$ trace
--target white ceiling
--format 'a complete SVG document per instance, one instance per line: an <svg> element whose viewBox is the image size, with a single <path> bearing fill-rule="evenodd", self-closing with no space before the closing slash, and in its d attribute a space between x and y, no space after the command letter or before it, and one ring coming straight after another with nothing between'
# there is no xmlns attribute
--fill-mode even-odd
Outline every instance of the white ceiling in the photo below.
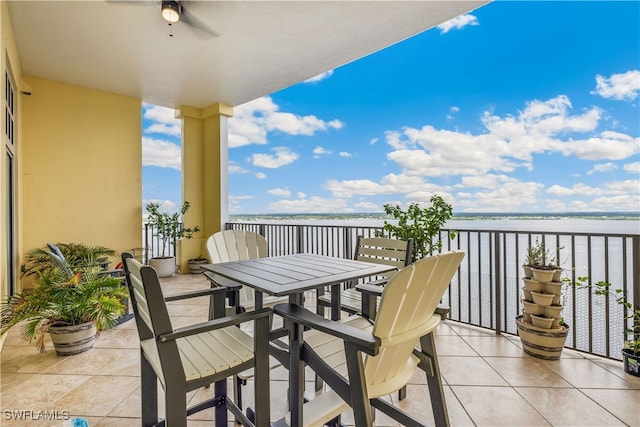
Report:
<svg viewBox="0 0 640 427"><path fill-rule="evenodd" d="M24 74L135 97L149 103L171 107L182 105L200 108L219 102L234 106L261 97L377 51L482 5L483 1L183 1L184 9L217 32L218 37L206 38L206 34L180 22L171 27L161 18L159 0L88 1L9 1L8 5Z"/></svg>

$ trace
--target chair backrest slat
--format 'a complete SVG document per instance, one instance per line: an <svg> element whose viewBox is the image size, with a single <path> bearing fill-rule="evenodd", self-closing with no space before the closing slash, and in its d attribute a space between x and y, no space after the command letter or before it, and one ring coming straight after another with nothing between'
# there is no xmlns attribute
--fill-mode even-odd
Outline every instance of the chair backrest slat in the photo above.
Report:
<svg viewBox="0 0 640 427"><path fill-rule="evenodd" d="M355 260L393 266L399 269L409 264L411 259L413 239L403 240L388 238L381 238L377 237L369 238L358 236L356 245ZM396 271L391 272L379 275L381 277L391 277Z"/></svg>
<svg viewBox="0 0 640 427"><path fill-rule="evenodd" d="M368 383L372 385L382 383L397 376L398 372L405 372L408 358L413 357L412 352L417 340L431 329L441 320L435 312L437 306L463 259L465 253L456 251L432 256L421 260L397 272L385 286L372 333L381 340L382 346L377 356L367 358L365 371Z"/></svg>
<svg viewBox="0 0 640 427"><path fill-rule="evenodd" d="M217 263L262 258L268 256L268 249L267 242L264 236L254 232L243 230L226 230L215 233L207 239L207 247L212 263ZM240 303L254 301L254 293L252 288L244 286L240 289Z"/></svg>

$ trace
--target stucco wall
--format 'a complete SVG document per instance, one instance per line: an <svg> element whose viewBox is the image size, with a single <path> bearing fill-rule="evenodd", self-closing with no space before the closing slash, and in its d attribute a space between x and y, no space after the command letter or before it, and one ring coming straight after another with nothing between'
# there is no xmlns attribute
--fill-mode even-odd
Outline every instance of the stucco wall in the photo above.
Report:
<svg viewBox="0 0 640 427"><path fill-rule="evenodd" d="M22 254L29 249L42 246L48 242L68 242L108 246L120 252L141 246L142 198L141 153L141 100L28 76L23 76L33 91L31 96L23 98L22 161L22 203L20 216L23 229Z"/></svg>

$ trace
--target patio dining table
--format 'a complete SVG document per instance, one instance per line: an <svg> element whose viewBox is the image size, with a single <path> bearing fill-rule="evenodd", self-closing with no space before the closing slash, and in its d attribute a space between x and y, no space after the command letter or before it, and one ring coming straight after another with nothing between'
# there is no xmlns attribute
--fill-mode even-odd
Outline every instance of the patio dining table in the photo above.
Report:
<svg viewBox="0 0 640 427"><path fill-rule="evenodd" d="M203 269L210 272L254 289L255 293L255 308L260 309L263 305L263 294L278 296L289 296L290 303L303 305L303 295L305 291L331 286L332 301L338 301L341 283L381 274L397 269L391 266L328 256L302 253L297 254L202 265ZM302 425L302 412L304 381L304 371L298 354L290 348L289 379L290 395L291 425ZM301 338L292 329L289 333L289 342L300 342ZM332 315L340 311L339 303L331 305Z"/></svg>

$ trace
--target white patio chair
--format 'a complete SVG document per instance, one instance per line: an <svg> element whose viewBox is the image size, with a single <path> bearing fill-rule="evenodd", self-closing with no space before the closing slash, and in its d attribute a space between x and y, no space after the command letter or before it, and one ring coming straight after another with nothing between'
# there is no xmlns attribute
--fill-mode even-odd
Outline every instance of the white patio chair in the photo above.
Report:
<svg viewBox="0 0 640 427"><path fill-rule="evenodd" d="M396 273L383 289L378 313L374 321L358 315L339 321L328 320L297 305L283 304L275 306L275 312L293 323L291 350L300 349L301 360L321 376L331 389L303 405L303 426L320 426L335 418L351 405L357 427L372 425L372 407L385 413L403 425L422 425L419 421L380 397L393 393L406 385L417 367L425 371L436 426L449 426L448 417L433 334L441 319L436 310L439 301L457 270L464 256L463 252L448 252L420 260ZM369 291L376 292L381 288L376 286L358 285L366 298ZM294 421L284 419L284 424L297 425ZM302 342L295 337L305 336ZM303 333L304 328L314 329ZM289 369L301 369L294 366Z"/></svg>
<svg viewBox="0 0 640 427"><path fill-rule="evenodd" d="M243 230L225 230L213 234L207 240L206 244L209 256L212 263L219 263L251 259L263 258L268 256L267 242L264 236L254 232ZM244 286L227 279L220 277L213 278L213 276L208 275L207 277L210 281L215 280L220 284L236 290L232 296L231 301L235 306L238 311L252 311L255 307L255 298L254 291L251 287ZM263 295L263 307L271 307L276 304L289 301L287 297L276 297L267 295Z"/></svg>
<svg viewBox="0 0 640 427"><path fill-rule="evenodd" d="M226 288L216 287L164 298L155 268L141 264L126 252L122 257L140 338L142 426L187 427L187 416L207 408L215 407L215 426L228 427L227 411L231 411L237 421L246 426L267 426L270 421L268 346L268 336L270 308L232 316L217 317L225 312L224 303ZM216 307L214 320L174 329L164 301L213 295ZM255 425L227 395L227 378L251 368L255 370ZM214 383L215 397L187 408L187 393ZM164 389L166 418L158 420L158 380ZM255 333L253 338L235 325L249 321L254 322Z"/></svg>

